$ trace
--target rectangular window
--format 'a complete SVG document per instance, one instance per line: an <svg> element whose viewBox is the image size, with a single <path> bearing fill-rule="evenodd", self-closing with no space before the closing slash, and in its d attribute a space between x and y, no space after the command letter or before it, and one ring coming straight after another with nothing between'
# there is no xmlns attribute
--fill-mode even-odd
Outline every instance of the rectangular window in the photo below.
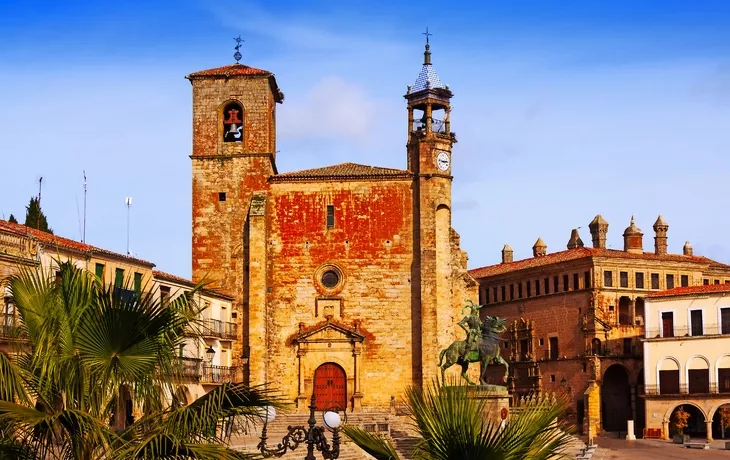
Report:
<svg viewBox="0 0 730 460"><path fill-rule="evenodd" d="M655 289L656 290L660 289L659 282L659 274L657 273L652 273L651 276L651 289Z"/></svg>
<svg viewBox="0 0 730 460"><path fill-rule="evenodd" d="M142 274L140 273L134 273L134 290L137 294L141 293L142 287Z"/></svg>
<svg viewBox="0 0 730 460"><path fill-rule="evenodd" d="M705 394L709 393L709 371L706 369L688 369L688 389L690 394Z"/></svg>
<svg viewBox="0 0 730 460"><path fill-rule="evenodd" d="M573 276L573 290L578 290L580 289L579 284L579 275L576 273L574 273Z"/></svg>
<svg viewBox="0 0 730 460"><path fill-rule="evenodd" d="M479 292L479 303L480 305L484 305L486 303L485 296L485 291L484 289L480 289Z"/></svg>
<svg viewBox="0 0 730 460"><path fill-rule="evenodd" d="M709 285L709 279L703 279L703 285Z"/></svg>
<svg viewBox="0 0 730 460"><path fill-rule="evenodd" d="M498 296L498 289L497 287L493 287L492 291L494 302L496 303L499 301Z"/></svg>
<svg viewBox="0 0 730 460"><path fill-rule="evenodd" d="M489 288L485 288L484 292L485 300L485 304L489 304L491 299L490 298L490 292Z"/></svg>
<svg viewBox="0 0 730 460"><path fill-rule="evenodd" d="M503 301L503 302L507 300L506 295L506 288L503 284L503 286L501 286L501 301Z"/></svg>
<svg viewBox="0 0 730 460"><path fill-rule="evenodd" d="M527 296L528 298L532 296L532 283L528 280L526 283Z"/></svg>
<svg viewBox="0 0 730 460"><path fill-rule="evenodd" d="M681 275L680 278L680 283L681 287L688 287L689 285L689 280L688 275Z"/></svg>
<svg viewBox="0 0 730 460"><path fill-rule="evenodd" d="M219 192L218 194L218 198L220 202L225 202L226 200L226 192Z"/></svg>
<svg viewBox="0 0 730 460"><path fill-rule="evenodd" d="M674 284L674 275L672 274L667 274L666 277L666 289L671 289L675 287Z"/></svg>
<svg viewBox="0 0 730 460"><path fill-rule="evenodd" d="M612 287L613 285L612 275L612 271L604 270L604 286L607 287Z"/></svg>
<svg viewBox="0 0 730 460"><path fill-rule="evenodd" d="M563 291L568 291L569 285L569 277L566 273L564 276L563 274Z"/></svg>
<svg viewBox="0 0 730 460"><path fill-rule="evenodd" d="M535 295L539 296L540 294L540 282L539 280L535 280Z"/></svg>
<svg viewBox="0 0 730 460"><path fill-rule="evenodd" d="M628 272L626 272L622 271L621 273L620 271L620 287L625 288L629 287L628 286Z"/></svg>
<svg viewBox="0 0 730 460"><path fill-rule="evenodd" d="M510 287L510 300L514 300L514 284L510 284L509 289Z"/></svg>
<svg viewBox="0 0 730 460"><path fill-rule="evenodd" d="M556 337L550 337L549 340L549 347L550 359L553 360L557 360L559 357L558 338Z"/></svg>
<svg viewBox="0 0 730 460"><path fill-rule="evenodd" d="M124 269L119 268L115 268L115 281L114 286L117 287L122 287L124 284Z"/></svg>
<svg viewBox="0 0 730 460"><path fill-rule="evenodd" d="M662 337L674 337L673 322L673 312L664 312L661 314L662 320Z"/></svg>
<svg viewBox="0 0 730 460"><path fill-rule="evenodd" d="M635 275L635 280L636 286L634 286L638 289L644 289L644 273L638 272Z"/></svg>
<svg viewBox="0 0 730 460"><path fill-rule="evenodd" d="M591 280L590 271L586 271L585 273L584 271L584 288L586 289L590 289L591 287Z"/></svg>
<svg viewBox="0 0 730 460"><path fill-rule="evenodd" d="M327 205L326 210L326 225L328 229L330 228L334 228L335 222L334 210L334 206L332 205Z"/></svg>
<svg viewBox="0 0 730 460"><path fill-rule="evenodd" d="M549 278L544 278L544 286L545 294L549 294L550 292L549 286L550 288L549 282Z"/></svg>
<svg viewBox="0 0 730 460"><path fill-rule="evenodd" d="M724 334L730 334L730 308L721 308L721 333Z"/></svg>
<svg viewBox="0 0 730 460"><path fill-rule="evenodd" d="M527 359L529 352L529 342L527 339L523 339L521 340L520 341L520 360L523 361L527 361Z"/></svg>
<svg viewBox="0 0 730 460"><path fill-rule="evenodd" d="M730 393L730 369L726 368L718 368L718 386L719 392L724 393Z"/></svg>
<svg viewBox="0 0 730 460"><path fill-rule="evenodd" d="M161 305L165 305L169 299L170 295L170 287L168 286L160 286L160 301Z"/></svg>
<svg viewBox="0 0 730 460"><path fill-rule="evenodd" d="M523 295L523 286L521 282L519 283L518 284L518 298L520 298L521 299Z"/></svg>
<svg viewBox="0 0 730 460"><path fill-rule="evenodd" d="M716 279L714 281L715 286L716 285L720 284L720 280Z"/></svg>
<svg viewBox="0 0 730 460"><path fill-rule="evenodd" d="M702 310L690 310L691 334L693 336L703 336L703 331Z"/></svg>
<svg viewBox="0 0 730 460"><path fill-rule="evenodd" d="M659 370L659 394L679 394L680 385L679 384L679 370Z"/></svg>
<svg viewBox="0 0 730 460"><path fill-rule="evenodd" d="M95 274L98 279L103 282L104 280L104 271L105 265L100 263L96 263L95 266Z"/></svg>
<svg viewBox="0 0 730 460"><path fill-rule="evenodd" d="M555 293L559 292L559 278L558 276L554 276L553 279L553 292Z"/></svg>

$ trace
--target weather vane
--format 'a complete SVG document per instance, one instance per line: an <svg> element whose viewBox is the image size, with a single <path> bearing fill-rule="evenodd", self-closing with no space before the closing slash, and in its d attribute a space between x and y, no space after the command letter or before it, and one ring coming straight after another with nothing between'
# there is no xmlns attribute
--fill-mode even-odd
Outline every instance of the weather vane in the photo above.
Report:
<svg viewBox="0 0 730 460"><path fill-rule="evenodd" d="M245 40L241 39L240 35L233 40L237 42L237 44L235 47L236 52L233 56L236 61L236 63L240 63L239 62L242 57L242 55L240 52L241 42L245 42Z"/></svg>
<svg viewBox="0 0 730 460"><path fill-rule="evenodd" d="M428 27L426 27L426 32L422 33L422 34L426 36L426 43L428 46L429 42L429 37L433 35L434 34L429 33Z"/></svg>

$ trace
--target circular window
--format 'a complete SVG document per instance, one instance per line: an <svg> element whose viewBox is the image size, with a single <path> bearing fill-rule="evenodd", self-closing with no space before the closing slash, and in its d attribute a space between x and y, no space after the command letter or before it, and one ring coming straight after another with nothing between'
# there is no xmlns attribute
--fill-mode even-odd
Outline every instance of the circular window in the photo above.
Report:
<svg viewBox="0 0 730 460"><path fill-rule="evenodd" d="M339 277L338 273L332 270L327 270L329 271L324 272L321 279L322 285L327 288L330 289L334 288L339 282Z"/></svg>

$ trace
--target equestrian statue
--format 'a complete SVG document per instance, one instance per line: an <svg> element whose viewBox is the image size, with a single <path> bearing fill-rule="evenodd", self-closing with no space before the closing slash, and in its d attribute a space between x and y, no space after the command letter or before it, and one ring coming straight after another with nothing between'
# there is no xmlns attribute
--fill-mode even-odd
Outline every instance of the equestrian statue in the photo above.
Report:
<svg viewBox="0 0 730 460"><path fill-rule="evenodd" d="M470 363L479 362L481 366L479 384L486 385L486 371L489 363L504 365L505 373L501 381L506 382L508 374L508 364L500 355L499 339L498 334L505 330L506 319L500 319L494 316L488 316L482 321L479 316L479 311L483 306L474 304L471 300L462 309L462 315L467 308L471 311L458 324L467 334L467 339L453 342L448 348L441 351L439 357L439 365L441 369L442 381L445 381L445 370L456 364L460 365L462 369L461 376L471 385L477 385L469 379L467 373Z"/></svg>

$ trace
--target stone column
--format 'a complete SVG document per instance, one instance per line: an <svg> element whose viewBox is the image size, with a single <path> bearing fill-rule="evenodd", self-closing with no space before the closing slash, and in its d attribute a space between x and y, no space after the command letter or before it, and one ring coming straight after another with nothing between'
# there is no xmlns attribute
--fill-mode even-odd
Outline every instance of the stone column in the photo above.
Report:
<svg viewBox="0 0 730 460"><path fill-rule="evenodd" d="M712 419L708 420L706 420L707 440L708 442L713 441L712 432Z"/></svg>
<svg viewBox="0 0 730 460"><path fill-rule="evenodd" d="M662 431L663 439L667 440L670 439L669 436L669 421L667 420L663 420L662 425Z"/></svg>
<svg viewBox="0 0 730 460"><path fill-rule="evenodd" d="M361 351L358 343L353 343L353 364L354 376L353 380L354 384L353 399L353 406L352 410L355 412L359 412L361 409L361 404L362 398L360 376L361 372L360 365L361 367L360 359Z"/></svg>
<svg viewBox="0 0 730 460"><path fill-rule="evenodd" d="M626 440L636 440L636 438L634 432L634 420L628 420L627 423L627 431Z"/></svg>
<svg viewBox="0 0 730 460"><path fill-rule="evenodd" d="M307 351L301 349L302 345L298 344L297 356L298 364L298 392L296 400L296 404L297 412L301 413L305 413L307 411L308 399L305 393L304 373L304 369L303 358Z"/></svg>
<svg viewBox="0 0 730 460"><path fill-rule="evenodd" d="M432 131L432 106L430 103L426 104L424 115L426 116L426 132L429 133Z"/></svg>

